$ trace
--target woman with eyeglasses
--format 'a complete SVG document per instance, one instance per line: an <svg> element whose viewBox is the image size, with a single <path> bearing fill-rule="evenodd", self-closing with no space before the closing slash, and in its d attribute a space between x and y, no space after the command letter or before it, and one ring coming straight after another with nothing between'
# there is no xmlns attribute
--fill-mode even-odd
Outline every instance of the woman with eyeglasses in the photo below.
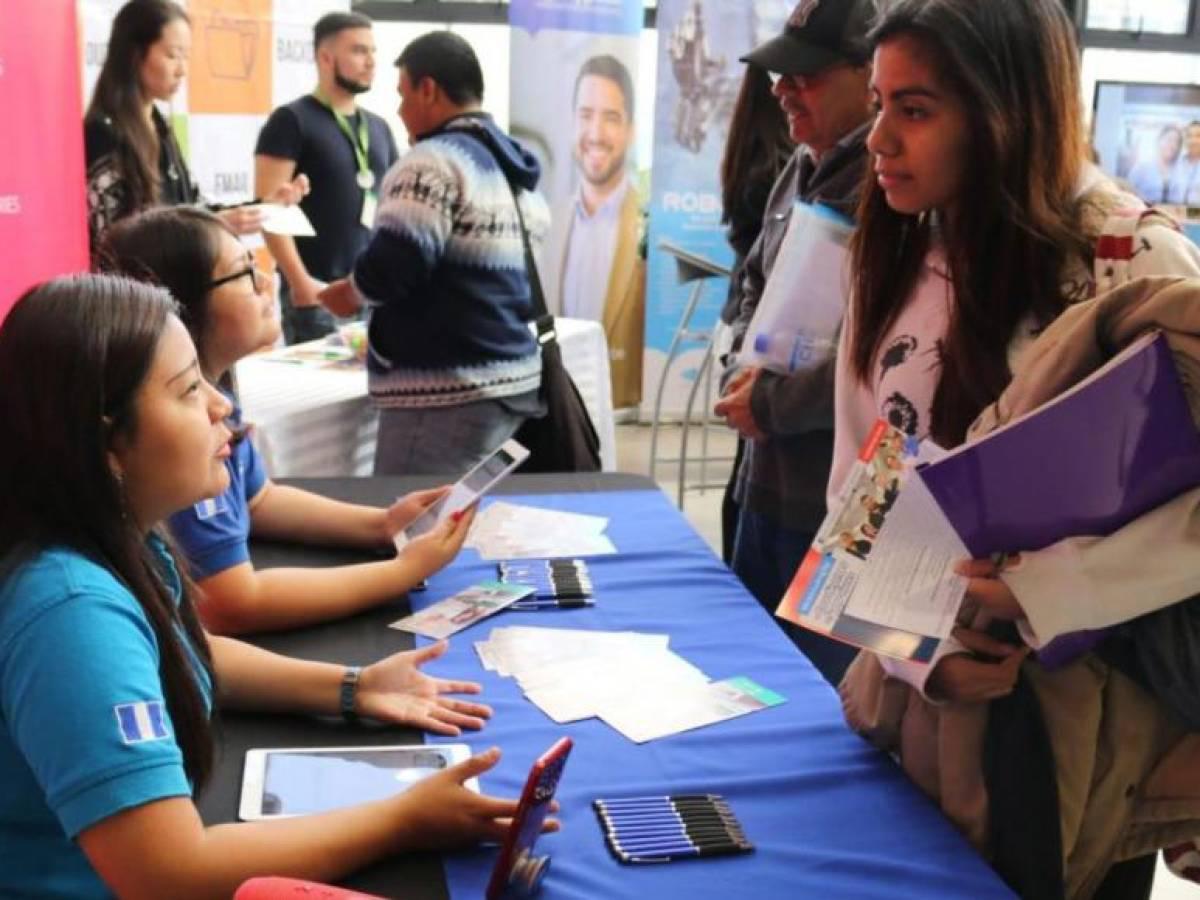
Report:
<svg viewBox="0 0 1200 900"><path fill-rule="evenodd" d="M48 282L19 299L0 328L0 416L6 431L0 446L0 735L0 897L125 898L229 897L246 878L270 874L329 881L390 854L501 838L518 803L477 794L461 784L495 765L497 750L481 753L386 799L321 814L266 822L205 826L192 799L214 769L213 708L318 715L352 712L391 723L424 725L421 709L445 703L443 693L473 687L420 673L421 650L394 654L364 668L350 694L343 666L292 659L204 632L196 618L191 585L181 574L160 525L170 513L223 491L229 482L229 401L203 376L195 347L167 291L125 278L86 274Z"/></svg>
<svg viewBox="0 0 1200 900"><path fill-rule="evenodd" d="M270 481L250 439L237 439L227 464L231 484L218 497L202 500L170 517L169 526L201 591L200 616L214 633L231 634L287 628L343 617L393 600L448 564L461 548L474 513L469 512L408 543L396 558L325 569L289 568L256 570L248 555L249 534L279 540L385 549L392 546L392 536L442 496L446 488L415 492L385 509L344 503ZM273 342L281 332L269 278L258 273L247 250L223 222L208 212L188 207L151 209L114 225L107 234L100 253L101 268L165 286L180 304L180 316L195 340L202 373L234 403L230 424L238 432L242 426L230 375L237 360ZM455 734L458 726L480 727L479 710L446 711L443 719L426 727Z"/></svg>

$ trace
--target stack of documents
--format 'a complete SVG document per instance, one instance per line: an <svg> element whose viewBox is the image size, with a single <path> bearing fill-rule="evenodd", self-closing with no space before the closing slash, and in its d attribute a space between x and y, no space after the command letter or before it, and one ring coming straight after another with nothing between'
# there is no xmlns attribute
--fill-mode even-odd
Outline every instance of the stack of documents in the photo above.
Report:
<svg viewBox="0 0 1200 900"><path fill-rule="evenodd" d="M480 511L473 524L465 545L476 549L484 560L529 558L576 557L613 554L617 549L604 533L608 523L605 517L566 512L496 501Z"/></svg>
<svg viewBox="0 0 1200 900"><path fill-rule="evenodd" d="M782 703L784 698L742 677L711 683L704 672L668 649L668 635L527 627L495 627L487 640L474 645L486 669L517 680L527 698L559 724L597 717L637 743L685 731Z"/></svg>

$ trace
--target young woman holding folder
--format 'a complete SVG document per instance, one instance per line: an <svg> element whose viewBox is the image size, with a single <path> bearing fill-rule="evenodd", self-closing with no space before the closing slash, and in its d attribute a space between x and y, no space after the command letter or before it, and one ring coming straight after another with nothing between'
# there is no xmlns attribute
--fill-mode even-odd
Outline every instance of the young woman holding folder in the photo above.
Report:
<svg viewBox="0 0 1200 900"><path fill-rule="evenodd" d="M250 254L221 220L197 208L175 207L146 211L115 224L107 234L98 258L102 268L161 285L171 292L196 346L202 377L219 388L231 406L229 423L236 435L228 461L229 486L214 498L205 498L170 515L168 527L188 562L189 573L199 588L199 616L213 633L232 634L292 627L345 616L395 599L453 560L464 540L474 513L455 519L414 540L392 559L325 569L295 568L256 570L248 555L249 534L278 540L392 550L392 536L444 494L444 488L411 493L386 509L343 503L269 480L253 443L244 435L230 373L238 359L273 342L280 332L271 279L257 270Z"/></svg>
<svg viewBox="0 0 1200 900"><path fill-rule="evenodd" d="M962 443L974 418L1002 393L1024 350L1065 308L1120 280L1149 274L1200 276L1200 254L1171 224L1116 187L1087 162L1077 56L1071 23L1057 0L898 0L882 12L872 34L875 50L871 89L877 115L867 143L874 175L862 199L853 252L853 294L839 349L835 405L836 435L830 497L834 496L875 420L889 419L948 448ZM1142 784L1158 759L1151 752L1132 760L1104 709L1119 696L1138 706L1156 730L1146 744L1165 751L1177 737L1152 699L1133 688L1133 682L1092 654L1058 673L1047 673L1028 653L1063 632L1095 623L1107 613L1115 623L1187 597L1131 583L1098 584L1087 565L1102 550L1079 538L1029 555L1002 571L988 561L964 562L969 604L985 610L948 639L930 665L909 664L862 652L839 687L850 724L900 755L906 770L1024 896L1093 896L1115 863L1200 831L1200 798L1177 807L1154 838L1136 826L1126 778ZM1042 756L1005 759L1001 724L1028 727L1030 754ZM1072 759L1066 751L1090 740L1095 760ZM1071 721L1070 712L1099 709L1095 722ZM992 620L1018 620L1021 630L987 627ZM1160 546L1132 549L1152 563ZM1099 242L1124 227L1127 241Z"/></svg>
<svg viewBox="0 0 1200 900"><path fill-rule="evenodd" d="M228 401L203 378L194 346L166 291L120 277L85 275L48 282L17 301L0 330L0 414L8 429L0 448L0 808L0 895L11 896L229 897L246 878L267 873L330 881L387 854L499 838L517 802L477 795L461 783L493 766L499 753L491 749L390 799L320 815L257 823L204 826L191 799L214 765L211 707L317 714L354 713L392 722L424 726L438 708L458 706L442 693L478 689L475 685L432 678L419 672L420 652L399 653L363 668L355 687L341 666L290 659L203 632L195 615L190 582L181 576L160 525L168 514L223 491L228 479Z"/></svg>

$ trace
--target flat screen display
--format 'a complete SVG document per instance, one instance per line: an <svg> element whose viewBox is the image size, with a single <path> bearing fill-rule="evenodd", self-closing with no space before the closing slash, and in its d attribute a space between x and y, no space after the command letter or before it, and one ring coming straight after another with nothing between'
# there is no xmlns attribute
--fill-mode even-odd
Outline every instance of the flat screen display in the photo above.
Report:
<svg viewBox="0 0 1200 900"><path fill-rule="evenodd" d="M1105 172L1128 183L1136 194L1148 203L1200 207L1200 84L1160 84L1102 81L1097 83L1094 100L1093 144L1099 158L1099 165Z"/></svg>

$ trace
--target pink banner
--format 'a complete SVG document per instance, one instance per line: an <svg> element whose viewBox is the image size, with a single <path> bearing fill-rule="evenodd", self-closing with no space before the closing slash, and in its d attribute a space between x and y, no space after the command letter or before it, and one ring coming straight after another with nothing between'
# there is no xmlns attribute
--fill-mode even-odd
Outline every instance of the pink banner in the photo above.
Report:
<svg viewBox="0 0 1200 900"><path fill-rule="evenodd" d="M4 0L4 13L0 18L0 108L4 113L6 133L0 140L0 302L0 321L23 291L35 283L58 274L87 269L88 261L80 63L75 0Z"/></svg>

